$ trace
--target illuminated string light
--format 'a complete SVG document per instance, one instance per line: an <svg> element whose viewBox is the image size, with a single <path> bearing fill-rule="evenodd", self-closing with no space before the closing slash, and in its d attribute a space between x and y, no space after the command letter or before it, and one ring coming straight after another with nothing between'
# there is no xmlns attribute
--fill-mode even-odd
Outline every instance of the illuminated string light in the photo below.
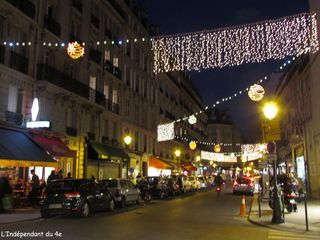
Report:
<svg viewBox="0 0 320 240"><path fill-rule="evenodd" d="M220 68L228 66L235 66L247 63L255 63L263 62L269 59L283 59L289 56L318 51L317 28L317 23L315 18L315 14L306 13L285 17L280 19L261 22L248 25L231 27L222 29L156 37L152 42L152 50L154 54L154 73L188 70L198 70L212 68Z"/></svg>
<svg viewBox="0 0 320 240"><path fill-rule="evenodd" d="M234 98L239 96L246 92L247 92L251 89L248 87L243 90L238 91L239 95L235 96L234 94L233 97L229 96L229 97L222 98L221 101L216 101L216 103L211 106L205 106L205 108L203 109L208 110L209 108L213 109L219 104L223 102L223 103L231 100ZM179 122L187 120L193 115L197 115L204 111L200 111L195 113L194 113L189 116L184 117L176 120L173 122ZM284 61L286 62L283 65L286 63L285 67L294 62L293 61L297 58L293 56L291 60ZM263 82L267 82L269 79L266 75L265 77L259 80L258 82L263 83Z"/></svg>

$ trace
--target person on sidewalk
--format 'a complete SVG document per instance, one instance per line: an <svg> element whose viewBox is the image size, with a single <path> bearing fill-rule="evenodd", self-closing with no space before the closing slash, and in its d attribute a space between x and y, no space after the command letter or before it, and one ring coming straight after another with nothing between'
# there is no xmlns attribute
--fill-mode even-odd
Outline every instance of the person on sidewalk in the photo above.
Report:
<svg viewBox="0 0 320 240"><path fill-rule="evenodd" d="M4 175L0 177L0 213L3 212L12 210L12 189L9 183L9 179L7 175Z"/></svg>
<svg viewBox="0 0 320 240"><path fill-rule="evenodd" d="M69 172L68 171L67 176L65 179L72 179L71 172Z"/></svg>
<svg viewBox="0 0 320 240"><path fill-rule="evenodd" d="M31 181L31 190L29 194L29 199L31 206L36 206L38 203L38 198L40 187L40 181L38 176L36 175L34 170L32 168L31 172L32 176Z"/></svg>

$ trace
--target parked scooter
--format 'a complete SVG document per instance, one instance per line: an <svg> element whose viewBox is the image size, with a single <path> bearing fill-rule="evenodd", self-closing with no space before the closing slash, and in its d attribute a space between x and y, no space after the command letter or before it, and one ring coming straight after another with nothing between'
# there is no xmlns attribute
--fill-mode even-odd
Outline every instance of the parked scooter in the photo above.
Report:
<svg viewBox="0 0 320 240"><path fill-rule="evenodd" d="M150 188L149 184L146 179L140 179L142 180L138 182L138 185L140 192L141 199L146 202L150 202L152 199L152 197L149 190L150 190Z"/></svg>
<svg viewBox="0 0 320 240"><path fill-rule="evenodd" d="M298 194L292 189L284 189L282 185L281 187L277 187L279 188L279 193L282 197L283 201L283 207L286 208L289 213L293 212L292 211L296 212L297 210L297 203L296 199L298 198ZM269 206L272 210L273 209L274 203L273 191L273 187L270 188L269 199Z"/></svg>

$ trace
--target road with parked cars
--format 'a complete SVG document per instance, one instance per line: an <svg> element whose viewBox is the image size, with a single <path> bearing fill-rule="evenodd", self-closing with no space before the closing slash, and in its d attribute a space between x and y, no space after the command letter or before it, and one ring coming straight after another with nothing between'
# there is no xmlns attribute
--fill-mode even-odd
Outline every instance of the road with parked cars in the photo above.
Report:
<svg viewBox="0 0 320 240"><path fill-rule="evenodd" d="M90 212L89 216L85 217L73 216L57 216L13 224L0 226L0 230L41 233L51 233L50 237L43 237L43 239L151 239L234 239L241 235L243 239L267 239L267 231L263 228L258 228L248 222L246 218L239 216L239 211L242 200L240 195L234 195L233 190L232 183L228 182L222 191L219 197L214 187L208 187L201 190L188 192L173 196L169 196L162 200L153 200L148 203L141 201L137 204L136 200L124 205L116 205L115 209L110 209L110 201L101 209L97 208L98 212ZM246 199L247 211L252 197L247 195ZM111 185L118 184L118 183L112 181ZM111 196L106 196L107 200ZM41 239L35 237L31 239Z"/></svg>

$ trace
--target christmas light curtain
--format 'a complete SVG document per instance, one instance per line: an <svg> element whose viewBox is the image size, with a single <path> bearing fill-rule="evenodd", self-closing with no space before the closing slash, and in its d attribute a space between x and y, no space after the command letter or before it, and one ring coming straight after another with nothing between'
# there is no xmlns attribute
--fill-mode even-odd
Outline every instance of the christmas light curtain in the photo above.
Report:
<svg viewBox="0 0 320 240"><path fill-rule="evenodd" d="M316 14L304 13L298 15L290 16L275 20L271 20L252 24L214 30L163 36L156 37L152 41L152 49L154 56L154 73L185 70L198 70L210 68L221 68L227 66L233 66L246 63L263 62L269 59L282 59L288 56L295 56L310 52L313 53L318 51L317 29Z"/></svg>

